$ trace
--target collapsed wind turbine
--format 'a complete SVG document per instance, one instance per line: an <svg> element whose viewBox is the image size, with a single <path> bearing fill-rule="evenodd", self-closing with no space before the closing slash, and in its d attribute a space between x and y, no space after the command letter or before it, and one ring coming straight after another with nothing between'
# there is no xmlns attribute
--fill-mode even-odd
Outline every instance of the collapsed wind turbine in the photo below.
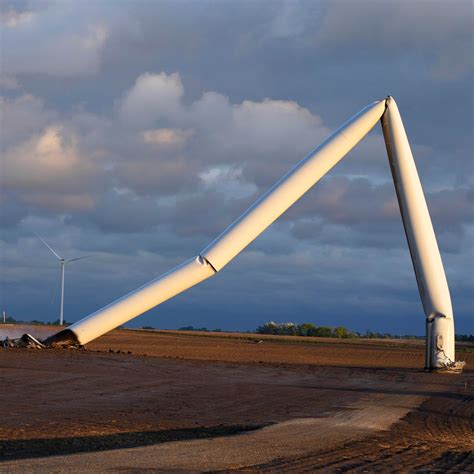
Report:
<svg viewBox="0 0 474 474"><path fill-rule="evenodd" d="M65 272L65 265L72 262L90 257L90 255L75 258L67 260L60 256L38 233L36 233L37 236L53 254L59 261L61 266L61 290L60 311L59 324L63 326L64 318L64 294Z"/></svg>
<svg viewBox="0 0 474 474"><path fill-rule="evenodd" d="M426 318L426 340L425 369L430 370L458 370L461 364L455 362L454 324L449 289L426 202L406 133L395 100L390 97L371 103L347 121L320 145L297 164L207 247L195 257L81 320L45 340L46 345L64 345L85 344L132 319L215 274L234 258L327 173L381 121L390 167L422 304Z"/></svg>

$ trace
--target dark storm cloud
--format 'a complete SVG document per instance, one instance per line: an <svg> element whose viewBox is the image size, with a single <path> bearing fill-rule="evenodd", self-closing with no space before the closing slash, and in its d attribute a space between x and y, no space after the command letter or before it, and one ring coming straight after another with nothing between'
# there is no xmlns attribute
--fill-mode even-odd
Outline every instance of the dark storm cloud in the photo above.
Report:
<svg viewBox="0 0 474 474"><path fill-rule="evenodd" d="M467 45L472 39L472 20L469 16L469 11L472 7L472 2L465 0L458 1L455 6L444 1L424 2L414 2L407 0L394 0L386 2L378 2L374 0L351 2L344 0L333 0L330 4L321 28L317 33L320 48L330 53L345 51L348 57L362 59L371 53L402 57L416 56L418 61L423 61L433 79L449 81L464 77L472 71L472 59L463 47L457 48L452 46ZM350 40L351 48L346 47Z"/></svg>
<svg viewBox="0 0 474 474"><path fill-rule="evenodd" d="M51 319L58 270L32 232L41 232L66 254L92 253L96 258L70 269L69 319L76 319L200 251L265 190L348 117L369 102L390 93L397 98L413 148L450 280L459 331L467 333L472 309L473 220L472 143L472 2L461 0L452 5L446 2L370 1L354 1L181 2L6 2L2 2L2 178L2 305L20 317ZM377 127L351 154L222 273L194 290L142 317L136 324L154 323L153 314L164 327L190 324L250 329L266 319L303 320L398 332L423 331L423 321L381 133Z"/></svg>

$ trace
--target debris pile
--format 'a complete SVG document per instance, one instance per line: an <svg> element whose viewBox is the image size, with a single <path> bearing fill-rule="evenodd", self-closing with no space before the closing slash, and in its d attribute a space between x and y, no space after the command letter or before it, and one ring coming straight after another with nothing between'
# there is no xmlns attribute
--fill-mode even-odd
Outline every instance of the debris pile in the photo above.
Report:
<svg viewBox="0 0 474 474"><path fill-rule="evenodd" d="M466 362L464 361L455 361L450 359L443 350L438 351L438 353L444 355L444 361L440 363L440 364L436 371L441 372L458 373L462 373L464 366L465 368Z"/></svg>
<svg viewBox="0 0 474 474"><path fill-rule="evenodd" d="M47 347L32 335L26 333L19 338L11 339L7 337L2 341L0 341L0 345L4 348L26 348L39 349Z"/></svg>
<svg viewBox="0 0 474 474"><path fill-rule="evenodd" d="M448 361L441 367L436 371L440 372L461 373L467 362L463 361Z"/></svg>

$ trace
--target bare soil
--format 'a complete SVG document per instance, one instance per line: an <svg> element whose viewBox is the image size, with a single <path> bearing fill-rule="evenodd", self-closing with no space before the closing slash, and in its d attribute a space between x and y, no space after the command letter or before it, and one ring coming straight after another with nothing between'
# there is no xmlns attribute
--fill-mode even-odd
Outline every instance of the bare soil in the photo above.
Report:
<svg viewBox="0 0 474 474"><path fill-rule="evenodd" d="M81 471L110 469L127 471L188 470L328 471L343 470L363 471L398 470L461 471L472 472L474 468L473 446L474 384L474 349L468 345L459 345L458 359L466 360L468 367L462 375L423 373L423 345L422 341L376 340L333 340L317 338L292 338L220 333L189 333L166 331L118 330L88 345L87 350L0 350L1 417L0 422L0 471L25 470L42 472L61 469ZM39 337L52 329L38 327L35 335Z"/></svg>

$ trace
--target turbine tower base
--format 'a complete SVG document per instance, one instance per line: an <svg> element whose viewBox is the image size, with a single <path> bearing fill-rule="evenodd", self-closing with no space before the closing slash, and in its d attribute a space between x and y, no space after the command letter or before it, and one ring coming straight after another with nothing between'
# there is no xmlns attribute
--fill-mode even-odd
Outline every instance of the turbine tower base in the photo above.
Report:
<svg viewBox="0 0 474 474"><path fill-rule="evenodd" d="M454 325L453 320L442 315L438 314L426 319L426 339L425 362L425 371L430 371L456 373L460 373L465 365L464 361L455 361L455 348Z"/></svg>

